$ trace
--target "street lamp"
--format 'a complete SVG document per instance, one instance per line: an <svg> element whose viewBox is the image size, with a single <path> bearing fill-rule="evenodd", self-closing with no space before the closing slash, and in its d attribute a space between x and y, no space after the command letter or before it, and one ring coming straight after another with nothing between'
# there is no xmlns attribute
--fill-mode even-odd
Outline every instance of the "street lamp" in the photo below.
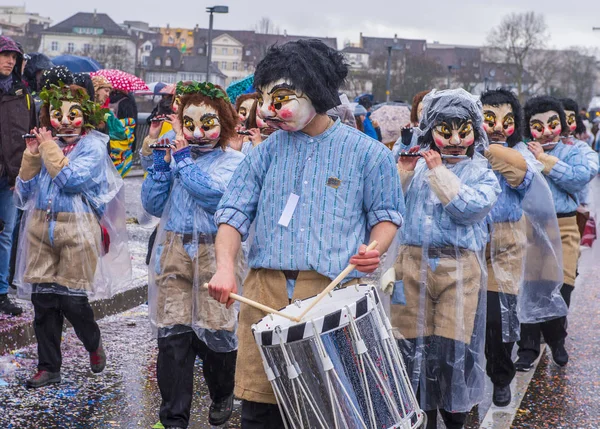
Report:
<svg viewBox="0 0 600 429"><path fill-rule="evenodd" d="M213 13L220 13L224 14L228 13L228 6L215 6L211 7L207 7L205 11L210 13L209 24L207 56L206 81L209 82L210 76L210 68L212 52L212 40L213 18Z"/></svg>
<svg viewBox="0 0 600 429"><path fill-rule="evenodd" d="M397 46L389 46L387 47L388 53L387 66L386 87L386 102L390 102L390 96L391 76L391 56L392 50L402 50L402 48Z"/></svg>

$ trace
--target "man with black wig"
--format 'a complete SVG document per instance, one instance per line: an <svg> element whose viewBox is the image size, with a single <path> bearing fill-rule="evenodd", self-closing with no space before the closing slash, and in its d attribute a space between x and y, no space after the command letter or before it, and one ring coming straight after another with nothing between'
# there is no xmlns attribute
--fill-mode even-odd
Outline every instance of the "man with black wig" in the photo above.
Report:
<svg viewBox="0 0 600 429"><path fill-rule="evenodd" d="M581 149L572 144L567 144L562 138L569 130L564 109L559 100L548 96L540 96L529 99L524 108L526 126L524 132L526 137L532 140L528 144L529 149L543 165L543 172L552 193L561 236L564 280L561 290L565 303L569 306L571 294L574 288L579 250L580 235L576 224L576 210L579 202L575 196L591 179L598 172L589 163ZM565 348L565 339L567 335L567 320L566 316L535 324L522 323L518 354L519 358L515 365L518 371L529 371L540 352L540 338L542 333L551 351L553 360L558 366L565 366L568 362L568 354Z"/></svg>
<svg viewBox="0 0 600 429"><path fill-rule="evenodd" d="M341 54L317 40L303 40L272 47L256 68L254 85L257 90L259 114L269 126L279 129L250 153L238 167L215 215L219 228L216 240L217 271L209 284L211 296L223 303L232 304L229 294L237 291L234 273L234 259L253 222L256 230L250 249L249 264L251 269L244 283L244 296L274 308L285 307L292 300L307 298L321 292L350 262L358 267L347 277L345 285L358 283L363 273L371 273L379 266L379 256L388 249L401 223L404 207L402 191L391 152L380 143L328 116L327 110L339 104L338 90L347 76L348 68ZM266 314L242 304L240 308L239 339L235 394L242 399L242 428L282 428L283 423L250 328ZM367 252L364 243L377 239L377 249Z"/></svg>

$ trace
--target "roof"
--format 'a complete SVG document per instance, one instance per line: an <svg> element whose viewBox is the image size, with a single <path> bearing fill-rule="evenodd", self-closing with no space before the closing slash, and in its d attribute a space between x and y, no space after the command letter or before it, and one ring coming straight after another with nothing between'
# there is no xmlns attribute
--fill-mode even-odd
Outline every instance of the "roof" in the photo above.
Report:
<svg viewBox="0 0 600 429"><path fill-rule="evenodd" d="M366 49L358 47L351 46L347 46L343 48L341 52L351 54L367 54L369 53Z"/></svg>
<svg viewBox="0 0 600 429"><path fill-rule="evenodd" d="M190 55L182 57L182 63L177 71L190 72L206 71L207 58L206 56L198 55ZM215 74L219 75L224 78L228 78L225 74L223 74L213 61L211 64L211 74Z"/></svg>
<svg viewBox="0 0 600 429"><path fill-rule="evenodd" d="M102 13L95 13L79 12L74 15L59 23L47 29L46 32L59 33L73 33L73 29L77 27L86 28L99 28L103 29L103 35L108 36L112 36L129 37L127 33L114 21L106 14Z"/></svg>
<svg viewBox="0 0 600 429"><path fill-rule="evenodd" d="M282 44L291 41L314 39L319 39L332 48L337 50L337 38L310 36L304 36L281 34L264 34L249 30L223 30L213 29L213 39L225 34L227 34L243 44L243 61L257 61L262 59L268 47L277 44ZM208 36L208 29L200 28L196 28L194 36L194 47L201 47L206 45Z"/></svg>
<svg viewBox="0 0 600 429"><path fill-rule="evenodd" d="M168 72L175 73L179 71L184 72L202 72L206 71L207 57L202 55L183 55L177 47L155 46L151 52L148 61L148 65L144 67L146 71L161 72ZM227 78L219 69L214 62L211 65L211 73ZM161 57L161 66L155 66L155 58ZM165 62L167 57L171 57L171 65L166 67Z"/></svg>
<svg viewBox="0 0 600 429"><path fill-rule="evenodd" d="M393 38L368 37L361 34L361 46L370 53L380 53L385 52L390 45L397 49L405 50L416 54L425 52L426 44L426 40L422 39L404 39L395 37Z"/></svg>

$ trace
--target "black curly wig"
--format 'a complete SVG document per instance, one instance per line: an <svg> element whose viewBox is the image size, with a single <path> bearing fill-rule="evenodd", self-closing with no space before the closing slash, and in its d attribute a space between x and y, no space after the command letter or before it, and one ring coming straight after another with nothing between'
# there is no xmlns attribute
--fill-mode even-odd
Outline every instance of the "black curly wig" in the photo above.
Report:
<svg viewBox="0 0 600 429"><path fill-rule="evenodd" d="M499 89L491 90L484 92L481 96L481 101L484 106L487 105L497 107L504 104L507 104L511 106L514 116L515 130L513 134L507 138L507 143L509 147L513 147L522 140L524 128L523 111L522 107L518 99L512 91L500 87Z"/></svg>
<svg viewBox="0 0 600 429"><path fill-rule="evenodd" d="M263 90L267 85L284 78L293 85L295 90L304 94L309 98L318 114L323 114L340 103L338 91L343 84L348 73L348 66L342 54L326 45L318 39L310 39L288 42L280 46L272 46L257 66L254 76L254 87Z"/></svg>
<svg viewBox="0 0 600 429"><path fill-rule="evenodd" d="M532 116L542 113L553 111L557 112L559 116L563 135L568 135L569 131L563 106L557 98L550 96L538 96L532 98L527 101L524 107L524 116L525 122L524 133L525 137L531 139L532 137L529 124Z"/></svg>
<svg viewBox="0 0 600 429"><path fill-rule="evenodd" d="M576 101L570 98L563 98L559 100L562 104L565 111L572 111L575 113L576 121L577 126L573 134L577 135L585 133L587 130L579 113L579 109L578 105Z"/></svg>

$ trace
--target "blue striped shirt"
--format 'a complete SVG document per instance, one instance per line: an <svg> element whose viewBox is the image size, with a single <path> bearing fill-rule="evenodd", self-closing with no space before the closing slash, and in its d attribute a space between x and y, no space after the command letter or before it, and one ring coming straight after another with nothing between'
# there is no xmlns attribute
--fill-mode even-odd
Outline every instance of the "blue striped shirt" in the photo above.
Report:
<svg viewBox="0 0 600 429"><path fill-rule="evenodd" d="M554 148L546 153L559 159L550 172L545 176L553 196L556 214L561 214L575 212L579 204L576 195L591 179L593 171L585 155L580 148L575 145L566 145L560 141Z"/></svg>
<svg viewBox="0 0 600 429"><path fill-rule="evenodd" d="M518 187L512 187L499 172L494 171L502 190L497 202L494 206L491 212L491 216L492 222L516 222L520 220L523 214L522 205L522 201L532 182L537 161L524 143L521 142L516 145L513 148L523 155L527 163L528 168L523 181ZM508 146L505 142L504 146Z"/></svg>
<svg viewBox="0 0 600 429"><path fill-rule="evenodd" d="M444 207L430 186L427 174L429 170L424 160L420 159L416 165L415 172L406 193L406 215L401 240L403 244L421 246L427 243L430 248L452 247L477 251L484 249L488 240L487 217L502 190L494 173L488 166L487 160L476 153L473 160L467 160L454 164L443 164L461 180L460 190L456 197ZM431 221L431 226L426 225Z"/></svg>
<svg viewBox="0 0 600 429"><path fill-rule="evenodd" d="M593 178L598 174L599 166L599 157L598 153L591 148L587 143L581 140L571 137L569 140L582 151L588 161L590 168L590 181L584 186L582 190L576 193L576 197L579 204L586 205L590 203L589 199L590 187L590 183Z"/></svg>
<svg viewBox="0 0 600 429"><path fill-rule="evenodd" d="M218 224L227 224L237 229L245 240L252 222L255 222L256 233L250 249L249 267L281 270L313 270L333 279L346 267L351 256L356 253L360 244L367 242L370 229L380 222L388 221L401 226L404 207L401 187L393 158L388 148L355 129L342 124L338 121L321 135L312 137L300 132L278 131L251 151L234 174L229 188L222 199L215 217ZM285 206L292 192L300 197L289 225L285 227L278 223ZM349 277L355 278L361 275L355 270Z"/></svg>

